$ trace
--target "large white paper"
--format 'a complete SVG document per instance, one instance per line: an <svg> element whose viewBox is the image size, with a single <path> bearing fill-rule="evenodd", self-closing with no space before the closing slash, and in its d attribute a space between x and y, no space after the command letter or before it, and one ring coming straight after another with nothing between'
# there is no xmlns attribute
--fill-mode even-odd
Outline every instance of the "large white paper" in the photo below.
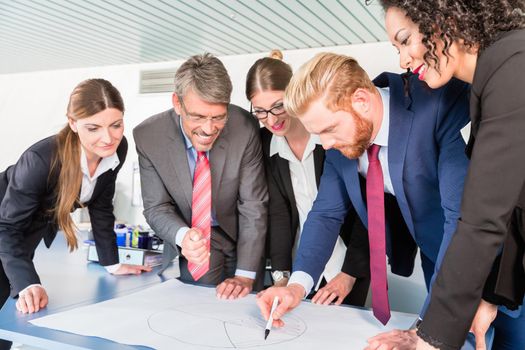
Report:
<svg viewBox="0 0 525 350"><path fill-rule="evenodd" d="M271 349L302 350L315 348L334 349L363 349L366 345L366 339L380 332L395 328L408 328L416 316L394 312L387 327L383 327L374 317L371 311L347 307L321 306L305 302L283 318L286 324L282 329L272 329L268 338L264 341L264 331L266 323L260 314L253 294L239 300L218 300L215 295L215 289L188 285L175 280L171 280L130 295L32 320L31 324L88 336L95 336L130 345L141 345L159 349L186 349L190 350L219 349Z"/></svg>

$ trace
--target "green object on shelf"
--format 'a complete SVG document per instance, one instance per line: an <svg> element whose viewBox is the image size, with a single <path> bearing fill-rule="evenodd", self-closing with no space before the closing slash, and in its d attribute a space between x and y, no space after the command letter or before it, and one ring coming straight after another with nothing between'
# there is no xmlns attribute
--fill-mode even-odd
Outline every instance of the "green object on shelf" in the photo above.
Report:
<svg viewBox="0 0 525 350"><path fill-rule="evenodd" d="M138 228L134 228L132 232L131 246L135 248L139 247L138 246L139 236L139 230Z"/></svg>

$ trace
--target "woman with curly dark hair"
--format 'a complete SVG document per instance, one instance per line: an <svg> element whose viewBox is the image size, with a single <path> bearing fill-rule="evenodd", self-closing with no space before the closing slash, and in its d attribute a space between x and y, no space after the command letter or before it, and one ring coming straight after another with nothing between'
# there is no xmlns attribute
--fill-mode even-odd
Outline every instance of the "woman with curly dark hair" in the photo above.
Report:
<svg viewBox="0 0 525 350"><path fill-rule="evenodd" d="M471 163L465 184L460 218L456 231L431 290L431 301L417 332L419 338L417 349L456 349L461 347L469 330L475 333L478 349L485 348L484 335L493 319L495 328L494 349L525 349L525 313L523 305L525 290L525 146L525 90L522 86L525 78L525 0L437 0L380 0L386 14L386 25L389 38L399 51L401 68L409 69L432 88L441 87L454 77L472 84L471 97L471 135L467 150Z"/></svg>

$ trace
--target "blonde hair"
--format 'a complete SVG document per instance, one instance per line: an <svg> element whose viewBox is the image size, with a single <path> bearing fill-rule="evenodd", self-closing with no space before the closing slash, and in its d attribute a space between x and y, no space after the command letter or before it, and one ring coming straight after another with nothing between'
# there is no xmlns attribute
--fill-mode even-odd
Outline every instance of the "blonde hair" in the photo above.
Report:
<svg viewBox="0 0 525 350"><path fill-rule="evenodd" d="M72 210L78 202L78 196L81 189L82 174L80 164L80 141L77 134L67 125L56 135L56 152L52 158L50 176L59 176L56 191L57 201L55 207L52 211L56 222L63 231L69 248L73 250L77 248L78 244L75 232L75 225L70 215ZM103 79L88 79L77 85L71 94L66 115L74 121L92 116L108 108L115 108L124 113L124 105L119 91L109 82Z"/></svg>
<svg viewBox="0 0 525 350"><path fill-rule="evenodd" d="M285 108L288 113L293 116L299 116L305 113L311 103L326 95L325 104L328 109L332 111L351 109L351 98L353 94L357 89L362 88L370 91L374 91L375 87L365 71L362 68L355 59L349 56L330 53L319 53L313 58L301 66L299 70L293 75L285 92L284 103Z"/></svg>

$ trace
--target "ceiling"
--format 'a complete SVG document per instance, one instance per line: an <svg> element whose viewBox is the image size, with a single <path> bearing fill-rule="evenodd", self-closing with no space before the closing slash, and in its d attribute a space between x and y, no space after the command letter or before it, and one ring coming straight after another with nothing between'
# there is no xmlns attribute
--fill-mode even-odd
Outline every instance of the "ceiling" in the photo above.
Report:
<svg viewBox="0 0 525 350"><path fill-rule="evenodd" d="M117 0L0 0L0 74L46 70L166 61L182 59L194 54L210 52L219 56L263 52L276 48L284 50L386 41L382 11L376 0L367 6L363 0Z"/></svg>

